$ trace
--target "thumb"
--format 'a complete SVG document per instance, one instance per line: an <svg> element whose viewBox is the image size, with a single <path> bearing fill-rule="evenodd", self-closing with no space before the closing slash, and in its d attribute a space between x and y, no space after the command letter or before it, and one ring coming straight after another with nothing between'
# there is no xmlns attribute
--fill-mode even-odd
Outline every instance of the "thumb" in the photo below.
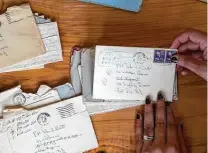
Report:
<svg viewBox="0 0 208 153"><path fill-rule="evenodd" d="M198 60L194 58L190 55L186 55L178 54L176 56L175 54L172 58L174 57L178 59L178 63L177 63L178 65L188 69L193 72L200 76L204 79L207 80L207 63L206 61Z"/></svg>

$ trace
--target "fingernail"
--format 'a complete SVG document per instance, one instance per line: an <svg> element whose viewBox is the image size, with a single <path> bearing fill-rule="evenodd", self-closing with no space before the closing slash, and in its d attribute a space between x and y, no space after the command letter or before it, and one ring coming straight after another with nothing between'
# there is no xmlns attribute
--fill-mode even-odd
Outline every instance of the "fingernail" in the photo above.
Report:
<svg viewBox="0 0 208 153"><path fill-rule="evenodd" d="M184 129L184 125L182 121L180 124L181 129L183 130Z"/></svg>
<svg viewBox="0 0 208 153"><path fill-rule="evenodd" d="M159 91L157 99L160 100L164 100L164 97L161 91L160 93Z"/></svg>
<svg viewBox="0 0 208 153"><path fill-rule="evenodd" d="M166 106L169 106L171 104L167 101L165 102Z"/></svg>
<svg viewBox="0 0 208 153"><path fill-rule="evenodd" d="M171 57L171 62L173 63L177 63L178 61L178 59L176 55Z"/></svg>
<svg viewBox="0 0 208 153"><path fill-rule="evenodd" d="M139 115L141 114L137 114L136 117L136 119L140 119L141 116Z"/></svg>
<svg viewBox="0 0 208 153"><path fill-rule="evenodd" d="M145 102L146 100L146 104L150 104L151 102L151 100L149 96L147 96Z"/></svg>
<svg viewBox="0 0 208 153"><path fill-rule="evenodd" d="M107 153L103 150L99 151L96 153Z"/></svg>

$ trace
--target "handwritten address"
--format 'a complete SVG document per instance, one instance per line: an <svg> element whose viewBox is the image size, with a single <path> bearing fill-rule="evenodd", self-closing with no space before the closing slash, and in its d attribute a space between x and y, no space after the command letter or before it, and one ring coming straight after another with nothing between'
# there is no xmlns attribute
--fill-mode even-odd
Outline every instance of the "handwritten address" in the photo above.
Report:
<svg viewBox="0 0 208 153"><path fill-rule="evenodd" d="M145 77L147 77L152 67L149 61L153 59L141 51L134 54L128 53L129 52L109 51L104 51L99 55L98 60L98 65L106 69L105 72L107 73L103 77L101 81L101 83L105 86L111 85L107 83L110 81L108 80L112 79L116 80L115 83L115 92L122 94L124 93L129 94L138 94L143 95L143 88L149 87L151 83L145 82L143 81Z"/></svg>

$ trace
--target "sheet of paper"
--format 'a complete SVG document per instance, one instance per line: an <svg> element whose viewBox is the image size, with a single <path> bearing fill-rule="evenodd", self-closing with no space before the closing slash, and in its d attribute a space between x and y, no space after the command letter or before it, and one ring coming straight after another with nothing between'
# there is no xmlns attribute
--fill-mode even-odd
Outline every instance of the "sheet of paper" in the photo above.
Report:
<svg viewBox="0 0 208 153"><path fill-rule="evenodd" d="M17 63L29 59L33 58L45 53L45 48L36 24L30 7L28 4L23 4L25 5L11 7L7 9L7 12L1 15L0 16L1 25L0 30L0 68L3 68Z"/></svg>
<svg viewBox="0 0 208 153"><path fill-rule="evenodd" d="M93 81L94 67L95 51L95 49L93 48L84 48L82 49L81 60L81 68L82 90L83 97L85 102L89 102L94 100L92 98L93 86ZM99 101L103 101L101 100L96 100Z"/></svg>
<svg viewBox="0 0 208 153"><path fill-rule="evenodd" d="M0 149L6 153L44 153L48 152L53 153L74 153L87 151L98 147L98 143L96 137L90 118L89 114L87 113L86 108L82 101L82 97L77 97L72 99L66 100L55 104L31 111L22 112L22 113L5 119L0 121L0 138L5 140L1 142ZM25 141L27 141L27 145L24 144Z"/></svg>
<svg viewBox="0 0 208 153"><path fill-rule="evenodd" d="M71 65L71 80L73 88L74 88L75 94L80 94L82 90L81 87L81 82L79 74L79 72L78 68L81 63L81 49L76 47L75 47L73 48L72 49Z"/></svg>
<svg viewBox="0 0 208 153"><path fill-rule="evenodd" d="M63 61L61 44L60 41L59 33L58 29L57 24L56 22L50 22L52 23L39 24L38 27L40 31L44 44L46 49L46 53L37 57L27 60L11 66L1 69L0 68L0 72L7 72L24 70L33 67L35 67L43 65L60 61Z"/></svg>
<svg viewBox="0 0 208 153"><path fill-rule="evenodd" d="M93 96L94 99L117 100L145 100L146 96L149 95L155 100L157 99L157 95L159 91L163 91L165 95L167 101L173 101L173 91L175 74L175 70L176 64L170 62L171 55L177 52L177 50L163 49L146 48L126 47L104 46L96 46L95 70L94 71Z"/></svg>
<svg viewBox="0 0 208 153"><path fill-rule="evenodd" d="M45 18L40 16L37 14L34 15L37 25L38 24L42 24L51 22L51 19L45 19Z"/></svg>
<svg viewBox="0 0 208 153"><path fill-rule="evenodd" d="M90 115L100 114L110 112L117 111L123 109L134 107L141 105L144 105L145 103L145 101L141 101L140 103L136 102L86 102L85 104L87 108L87 110Z"/></svg>

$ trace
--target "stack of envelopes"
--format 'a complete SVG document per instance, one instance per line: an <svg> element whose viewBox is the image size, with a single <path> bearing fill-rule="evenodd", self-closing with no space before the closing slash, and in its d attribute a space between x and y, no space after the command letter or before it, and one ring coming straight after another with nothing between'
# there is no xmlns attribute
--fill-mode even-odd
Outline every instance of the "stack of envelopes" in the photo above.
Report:
<svg viewBox="0 0 208 153"><path fill-rule="evenodd" d="M0 31L0 73L6 72L17 71L32 69L43 68L45 64L54 63L54 62L63 61L61 44L60 42L59 31L56 22L51 22L51 20L47 18L46 20L44 16L39 16L37 13L33 14L29 5L25 4L20 6L15 6L8 8L6 12L0 15L1 24Z"/></svg>
<svg viewBox="0 0 208 153"><path fill-rule="evenodd" d="M177 98L177 80L175 72L176 64L171 62L170 57L177 52L177 50L150 48L126 47L104 46L96 46L96 48L83 48L73 47L71 66L71 79L72 85L68 83L52 88L45 85L41 85L36 94L26 93L21 90L21 85L1 93L0 94L0 113L3 118L0 122L0 138L6 140L0 144L0 148L5 153L27 153L31 151L43 153L48 152L62 152L66 153L83 152L98 147L97 139L91 122L90 115L113 111L125 108L132 107L143 104L146 96L151 96L154 101L158 92L162 90L165 95L166 100L170 102ZM20 143L30 137L30 142L25 147Z"/></svg>
<svg viewBox="0 0 208 153"><path fill-rule="evenodd" d="M146 96L150 96L156 102L158 92L162 91L167 101L171 102L177 98L177 76L175 70L176 64L171 62L171 56L178 51L171 49L151 48L129 47L107 46L97 46L94 48L83 48L75 47L72 49L71 66L71 80L72 84L68 83L52 88L46 85L41 85L36 94L23 92L20 85L9 90L0 93L0 124L0 139L5 141L0 142L0 152L7 153L27 153L31 152L38 153L80 153L98 147L98 143L90 117L90 115L113 111L144 104ZM0 15L1 26L0 31L0 72L18 71L27 69L40 68L47 64L63 60L57 23L53 22L49 19L32 12L29 5L10 7L5 14ZM27 142L26 146L24 142Z"/></svg>
<svg viewBox="0 0 208 153"><path fill-rule="evenodd" d="M74 90L76 94L82 93L84 101L90 114L97 114L112 111L144 104L146 96L151 96L152 100L156 100L157 94L160 90L164 93L167 101L177 100L177 76L175 70L176 64L171 62L170 57L178 51L176 50L164 49L150 48L128 47L104 46L96 46L96 48L81 48L77 47L73 48L73 53L71 67L71 79Z"/></svg>
<svg viewBox="0 0 208 153"><path fill-rule="evenodd" d="M82 100L82 95L74 98L67 99L75 95L74 91L70 83L66 83L55 88L51 88L45 85L41 85L36 94L26 93L21 90L21 85L1 93L0 94L0 109L2 118L0 121L0 139L5 141L0 143L0 150L4 153L26 153L33 152L44 153L48 152L52 153L56 152L65 153L79 153L93 149L99 146L92 124L90 117ZM29 140L26 145L22 142ZM18 107L18 105L22 106L24 107Z"/></svg>

